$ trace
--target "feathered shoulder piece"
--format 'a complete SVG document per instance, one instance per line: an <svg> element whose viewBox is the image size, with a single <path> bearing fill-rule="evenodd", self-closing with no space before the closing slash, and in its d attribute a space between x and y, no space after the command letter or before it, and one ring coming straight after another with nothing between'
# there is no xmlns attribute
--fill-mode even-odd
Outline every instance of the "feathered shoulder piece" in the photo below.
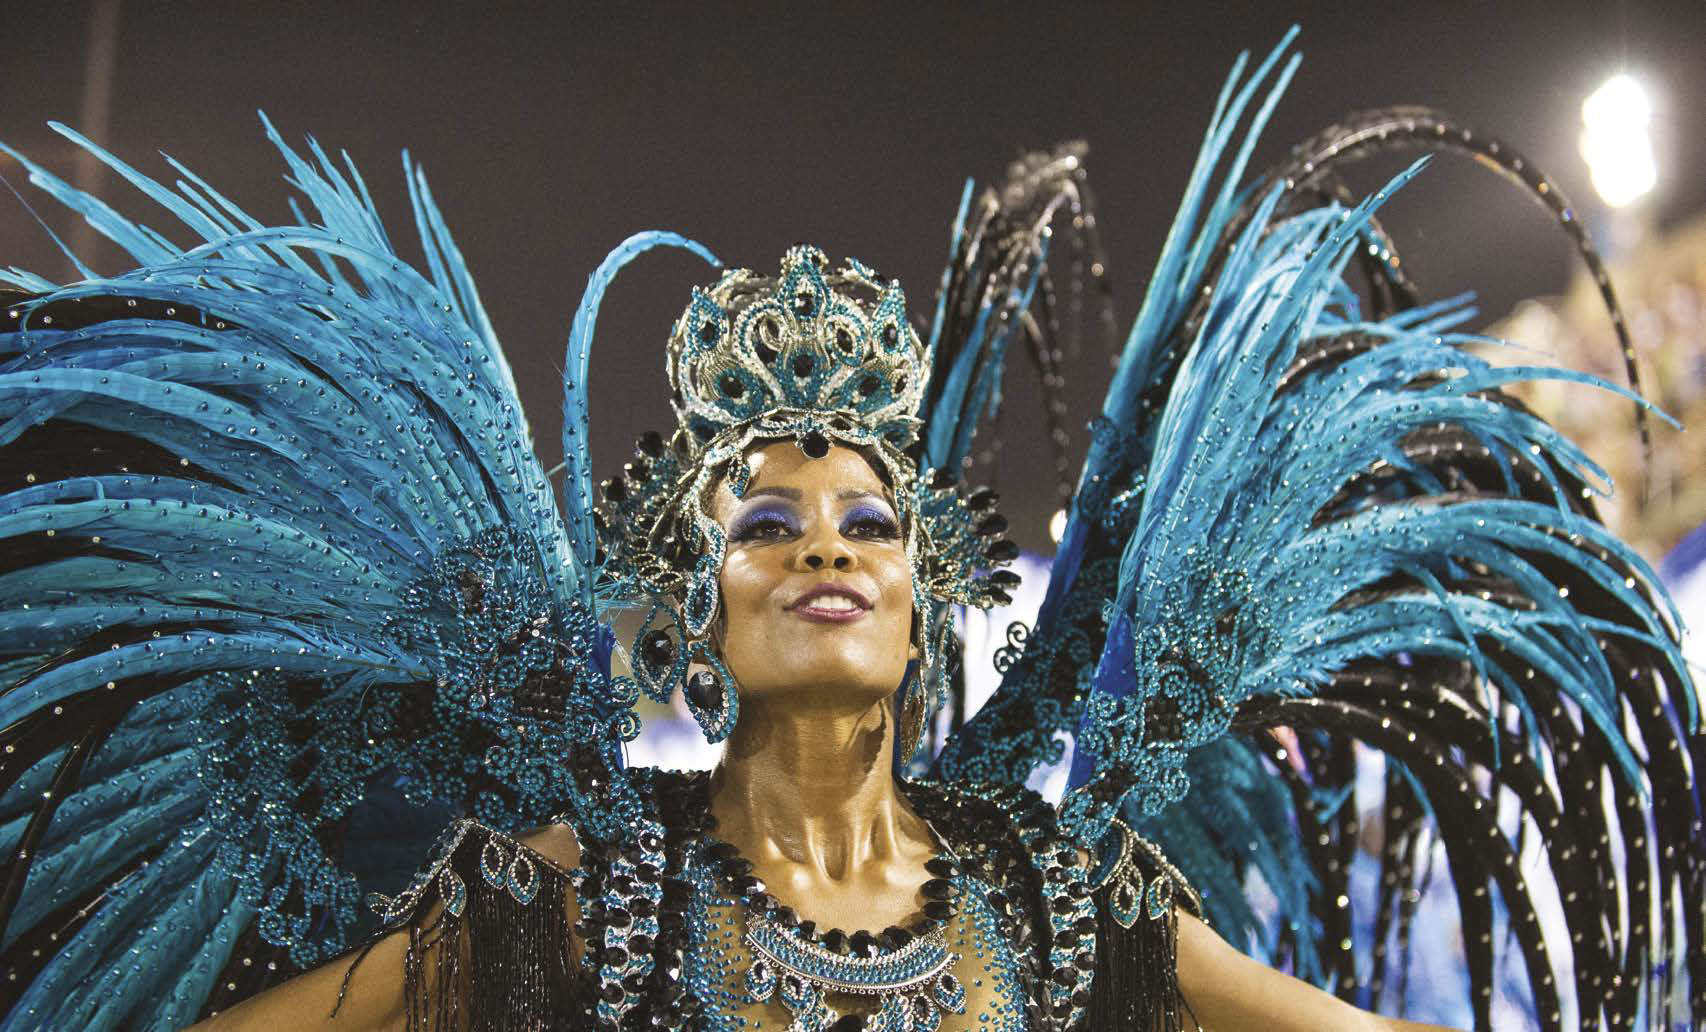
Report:
<svg viewBox="0 0 1706 1032"><path fill-rule="evenodd" d="M1652 569L1597 520L1592 500L1610 487L1586 454L1510 397L1507 387L1540 377L1580 382L1582 390L1622 390L1565 370L1490 365L1462 300L1422 304L1375 217L1421 162L1363 201L1348 197L1332 170L1361 155L1399 147L1468 151L1535 193L1570 232L1592 270L1602 271L1560 191L1506 144L1418 108L1353 117L1265 175L1243 176L1256 134L1296 67L1287 40L1246 80L1242 61L1224 91L1172 231L1117 364L1035 626L1008 651L1000 691L948 744L936 763L940 775L1020 781L1072 736L1076 752L1061 819L1083 845L1113 851L1122 826L1157 844L1202 893L1204 913L1226 937L1366 1005L1385 1007L1417 899L1438 857L1457 893L1477 1024L1490 1021L1496 926L1508 927L1544 1028L1567 1023L1566 982L1584 1028L1706 1014L1706 842L1697 780L1705 755L1694 687L1678 649L1678 617ZM1258 874L1279 898L1280 924L1259 922L1245 899L1247 879ZM1352 890L1353 863L1378 872L1373 893ZM1568 932L1560 941L1540 931L1548 909ZM1356 913L1373 913L1374 939L1354 930Z"/></svg>
<svg viewBox="0 0 1706 1032"><path fill-rule="evenodd" d="M463 813L501 831L533 826L567 807L584 836L629 836L646 818L621 769L620 744L637 732L634 683L609 675L610 634L597 620L589 518L573 475L562 514L532 449L509 369L419 169L405 165L427 270L419 273L398 258L356 173L313 146L304 158L273 135L300 195L299 225L263 227L184 168L172 191L62 129L145 193L175 224L167 234L125 218L20 156L33 181L126 251L136 271L61 286L13 269L0 318L0 837L6 861L0 896L9 1028L179 1027L357 943L374 922L361 905L366 890L398 891L439 827Z"/></svg>

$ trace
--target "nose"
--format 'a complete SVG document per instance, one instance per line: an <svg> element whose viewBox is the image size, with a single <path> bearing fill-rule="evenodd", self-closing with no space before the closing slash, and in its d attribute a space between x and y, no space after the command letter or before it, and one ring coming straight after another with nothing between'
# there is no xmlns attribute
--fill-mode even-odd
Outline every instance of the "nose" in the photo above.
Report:
<svg viewBox="0 0 1706 1032"><path fill-rule="evenodd" d="M820 524L821 529L802 538L796 553L797 562L809 571L816 571L828 567L840 571L850 570L856 563L855 554L841 534L832 524L827 526Z"/></svg>

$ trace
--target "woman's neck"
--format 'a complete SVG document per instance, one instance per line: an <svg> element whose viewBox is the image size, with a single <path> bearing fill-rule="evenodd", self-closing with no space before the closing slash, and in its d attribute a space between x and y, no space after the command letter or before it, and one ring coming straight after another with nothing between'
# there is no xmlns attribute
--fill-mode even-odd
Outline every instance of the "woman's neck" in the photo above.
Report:
<svg viewBox="0 0 1706 1032"><path fill-rule="evenodd" d="M894 723L888 699L862 707L802 703L798 696L778 702L743 698L740 718L713 779L712 811L720 835L756 862L775 861L805 865L821 877L837 881L868 865L908 859L929 848L929 831L901 797L893 775Z"/></svg>

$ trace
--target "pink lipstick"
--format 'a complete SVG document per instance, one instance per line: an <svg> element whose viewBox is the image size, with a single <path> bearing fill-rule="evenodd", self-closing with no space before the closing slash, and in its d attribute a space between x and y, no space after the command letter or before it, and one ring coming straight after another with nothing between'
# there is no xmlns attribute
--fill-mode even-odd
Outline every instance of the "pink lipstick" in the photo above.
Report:
<svg viewBox="0 0 1706 1032"><path fill-rule="evenodd" d="M833 583L822 583L806 591L789 606L790 610L805 619L821 622L843 623L858 619L870 609L870 602L860 593L844 585Z"/></svg>

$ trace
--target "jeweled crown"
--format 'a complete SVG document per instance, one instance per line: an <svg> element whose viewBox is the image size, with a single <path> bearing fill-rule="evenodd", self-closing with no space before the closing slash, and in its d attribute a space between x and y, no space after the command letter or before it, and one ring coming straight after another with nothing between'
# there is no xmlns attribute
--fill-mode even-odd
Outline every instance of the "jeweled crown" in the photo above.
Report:
<svg viewBox="0 0 1706 1032"><path fill-rule="evenodd" d="M799 244L783 256L780 278L762 277L746 269L729 270L710 290L695 288L691 303L678 321L668 344L668 371L678 423L689 434L688 450L699 452L724 431L767 415L790 412L846 415L876 438L902 450L913 442L918 428L917 413L929 370L928 349L907 321L905 296L899 285L854 259L833 273L822 250Z"/></svg>

